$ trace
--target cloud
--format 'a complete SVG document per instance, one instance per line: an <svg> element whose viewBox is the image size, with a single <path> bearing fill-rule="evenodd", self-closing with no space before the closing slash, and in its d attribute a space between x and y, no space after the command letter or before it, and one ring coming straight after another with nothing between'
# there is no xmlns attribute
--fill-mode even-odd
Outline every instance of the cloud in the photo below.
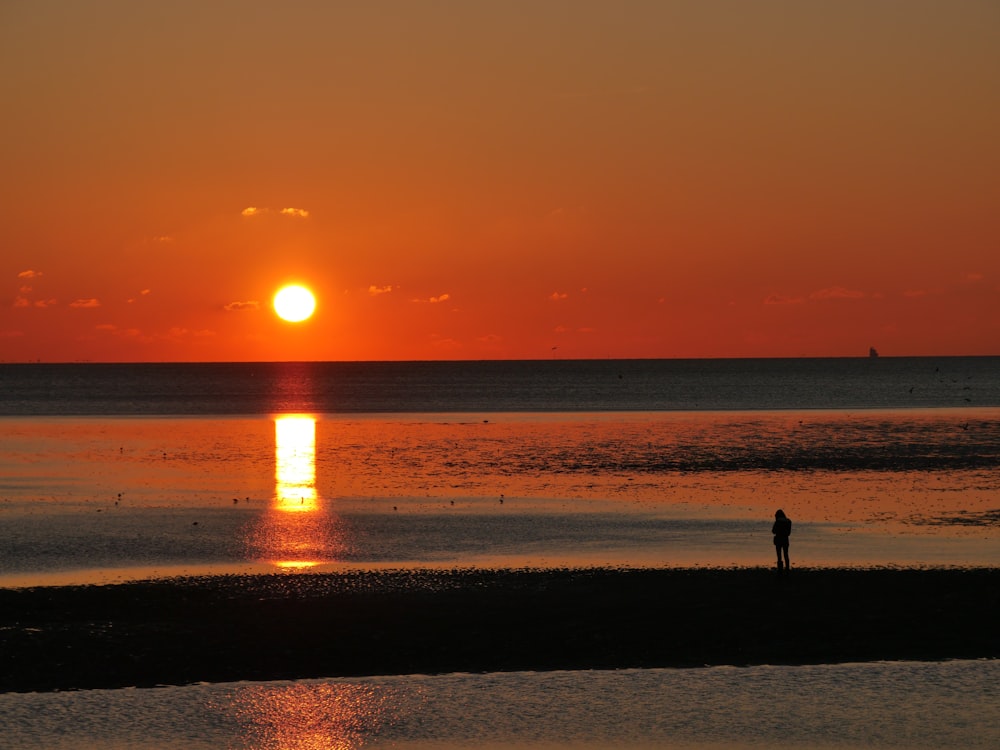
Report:
<svg viewBox="0 0 1000 750"><path fill-rule="evenodd" d="M426 303L435 304L444 302L450 299L450 294L444 293L438 296L433 296L427 299L419 298L413 298L409 301L413 303Z"/></svg>
<svg viewBox="0 0 1000 750"><path fill-rule="evenodd" d="M462 343L453 338L440 336L441 335L435 333L431 335L431 343L435 348L448 350L450 351L462 348Z"/></svg>
<svg viewBox="0 0 1000 750"><path fill-rule="evenodd" d="M984 274L977 272L970 272L965 275L965 281L971 283L981 282L985 278Z"/></svg>
<svg viewBox="0 0 1000 750"><path fill-rule="evenodd" d="M18 273L18 278L25 278L30 279L39 277L43 275L43 273L32 270L29 269Z"/></svg>
<svg viewBox="0 0 1000 750"><path fill-rule="evenodd" d="M859 299L865 296L864 292L852 290L837 286L815 291L809 295L809 300L855 299Z"/></svg>
<svg viewBox="0 0 1000 750"><path fill-rule="evenodd" d="M102 306L99 300L95 298L88 298L84 299L76 299L68 305L73 308L96 308Z"/></svg>
<svg viewBox="0 0 1000 750"><path fill-rule="evenodd" d="M557 291L549 295L549 299L553 301L561 301L567 299L569 295L566 293L562 293Z"/></svg>
<svg viewBox="0 0 1000 750"><path fill-rule="evenodd" d="M800 304L804 302L804 299L800 297L792 297L776 294L772 294L765 298L763 302L764 305L787 305Z"/></svg>
<svg viewBox="0 0 1000 750"><path fill-rule="evenodd" d="M54 298L44 300L37 300L32 304L36 307L41 308L45 308L57 305L57 300Z"/></svg>
<svg viewBox="0 0 1000 750"><path fill-rule="evenodd" d="M248 206L241 211L241 215L245 217L255 217L267 214L277 213L282 216L293 218L309 218L310 212L306 209L291 207L282 208L277 210L264 207Z"/></svg>
<svg viewBox="0 0 1000 750"><path fill-rule="evenodd" d="M377 296L383 294L392 292L393 288L392 285L386 285L381 287L374 285L370 285L368 289L368 293L372 296Z"/></svg>
<svg viewBox="0 0 1000 750"><path fill-rule="evenodd" d="M216 332L206 329L194 331L180 326L176 326L170 328L165 335L164 338L168 340L185 339L190 337L194 337L198 338L214 336Z"/></svg>
<svg viewBox="0 0 1000 750"><path fill-rule="evenodd" d="M151 343L155 339L152 336L143 334L142 330L135 328L123 328L111 323L103 323L95 325L95 330L108 333L123 338L138 341L142 343Z"/></svg>
<svg viewBox="0 0 1000 750"><path fill-rule="evenodd" d="M251 300L249 301L236 301L225 304L223 308L227 311L237 311L257 310L261 307L259 301Z"/></svg>
<svg viewBox="0 0 1000 750"><path fill-rule="evenodd" d="M477 337L477 341L487 344L496 344L502 342L502 338L500 335L492 333Z"/></svg>

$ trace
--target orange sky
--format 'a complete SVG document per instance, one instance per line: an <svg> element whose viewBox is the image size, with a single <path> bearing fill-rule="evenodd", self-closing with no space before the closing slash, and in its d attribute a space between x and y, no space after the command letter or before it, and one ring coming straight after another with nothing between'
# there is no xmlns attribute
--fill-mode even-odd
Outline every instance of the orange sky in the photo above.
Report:
<svg viewBox="0 0 1000 750"><path fill-rule="evenodd" d="M1000 3L983 1L692 2L447 2L173 2L5 0L0 10L0 361L94 361L819 356L865 355L872 344L885 355L1000 354ZM320 298L316 316L295 326L276 319L269 300L283 281L305 282Z"/></svg>

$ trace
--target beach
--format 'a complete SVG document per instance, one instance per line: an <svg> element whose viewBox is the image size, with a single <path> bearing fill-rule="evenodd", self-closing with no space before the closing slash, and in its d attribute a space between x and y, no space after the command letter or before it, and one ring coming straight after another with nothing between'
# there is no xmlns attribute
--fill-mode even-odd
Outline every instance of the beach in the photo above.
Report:
<svg viewBox="0 0 1000 750"><path fill-rule="evenodd" d="M993 362L886 361L873 370L870 362L538 363L430 366L229 366L9 369L0 453L0 720L5 748L195 750L224 748L585 748L994 748L1000 733L997 669L1000 400ZM790 574L775 572L771 525L777 507L793 518ZM776 709L795 717L794 726L771 722Z"/></svg>
<svg viewBox="0 0 1000 750"><path fill-rule="evenodd" d="M996 569L795 569L783 576L770 569L577 569L536 570L364 571L338 574L286 574L153 580L101 586L44 587L0 590L0 627L3 647L0 692L45 691L374 675L755 665L798 665L893 660L995 659L1000 657L1000 571Z"/></svg>

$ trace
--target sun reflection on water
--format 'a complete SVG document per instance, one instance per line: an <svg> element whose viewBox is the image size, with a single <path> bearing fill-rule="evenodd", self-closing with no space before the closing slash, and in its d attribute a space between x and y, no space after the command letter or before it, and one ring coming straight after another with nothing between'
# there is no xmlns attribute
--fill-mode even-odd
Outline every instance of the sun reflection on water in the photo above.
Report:
<svg viewBox="0 0 1000 750"><path fill-rule="evenodd" d="M275 418L275 490L271 504L250 539L253 557L267 561L282 570L302 570L335 560L344 547L341 535L329 510L325 508L316 488L316 421L312 416L286 415Z"/></svg>
<svg viewBox="0 0 1000 750"><path fill-rule="evenodd" d="M279 417L275 419L276 505L279 510L297 512L317 511L318 506L315 482L315 418L293 415Z"/></svg>
<svg viewBox="0 0 1000 750"><path fill-rule="evenodd" d="M236 694L232 707L244 729L247 746L265 750L351 750L367 744L366 740L377 736L381 727L392 722L391 710L392 700L388 691L360 684L303 682L289 685L272 685L250 686Z"/></svg>

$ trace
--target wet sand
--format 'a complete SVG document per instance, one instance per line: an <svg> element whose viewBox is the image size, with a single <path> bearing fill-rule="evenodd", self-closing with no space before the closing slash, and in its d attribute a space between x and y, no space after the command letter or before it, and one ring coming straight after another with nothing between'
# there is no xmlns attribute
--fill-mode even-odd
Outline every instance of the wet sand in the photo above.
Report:
<svg viewBox="0 0 1000 750"><path fill-rule="evenodd" d="M38 691L254 680L493 671L859 662L863 661L1000 658L1000 568L954 569L800 569L783 576L768 568L739 569L611 569L406 571L183 578L112 585L0 589L0 691Z"/></svg>

